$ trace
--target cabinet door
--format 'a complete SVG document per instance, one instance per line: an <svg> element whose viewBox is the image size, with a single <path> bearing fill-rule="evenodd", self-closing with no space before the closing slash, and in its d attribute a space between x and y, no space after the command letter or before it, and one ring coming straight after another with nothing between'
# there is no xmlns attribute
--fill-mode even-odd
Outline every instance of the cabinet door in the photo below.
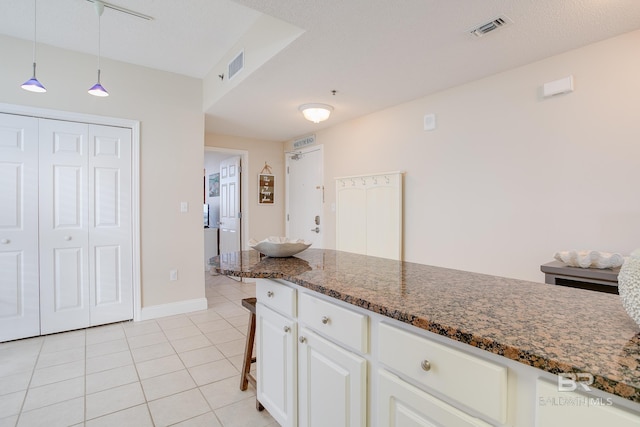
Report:
<svg viewBox="0 0 640 427"><path fill-rule="evenodd" d="M125 320L133 319L132 221L131 168L131 130L124 128L90 125L89 130L88 156L89 220L89 239L88 243L90 314L91 326Z"/></svg>
<svg viewBox="0 0 640 427"><path fill-rule="evenodd" d="M273 417L282 427L295 426L297 421L296 380L296 326L295 322L258 303L256 310L256 322L257 346L256 350L257 364L257 398Z"/></svg>
<svg viewBox="0 0 640 427"><path fill-rule="evenodd" d="M299 426L322 427L326 426L337 427L353 427L366 425L366 413L367 365L365 359L338 346L324 339L305 328L300 328L298 353L299 403Z"/></svg>
<svg viewBox="0 0 640 427"><path fill-rule="evenodd" d="M38 124L37 119L28 117L0 114L0 342L15 339L39 335L40 331L38 267Z"/></svg>
<svg viewBox="0 0 640 427"><path fill-rule="evenodd" d="M379 427L432 427L445 426L468 427L489 427L490 425L476 418L472 417L417 388L405 382L396 376L381 369L378 373L378 401L377 408Z"/></svg>
<svg viewBox="0 0 640 427"><path fill-rule="evenodd" d="M88 270L88 193L87 154L88 124L41 119L39 123L40 161L39 173L40 191L39 223L40 229L40 266L41 332L45 334L86 327L90 325Z"/></svg>

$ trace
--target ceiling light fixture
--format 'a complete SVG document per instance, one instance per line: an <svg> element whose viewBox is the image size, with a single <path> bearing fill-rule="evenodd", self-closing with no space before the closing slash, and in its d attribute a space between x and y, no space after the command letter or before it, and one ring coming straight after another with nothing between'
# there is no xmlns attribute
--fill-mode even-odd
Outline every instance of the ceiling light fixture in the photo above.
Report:
<svg viewBox="0 0 640 427"><path fill-rule="evenodd" d="M32 77L21 85L21 89L22 88L28 91L33 92L43 93L47 91L45 87L37 80L36 75L36 40L37 18L37 0L34 0L34 27L33 50L33 73Z"/></svg>
<svg viewBox="0 0 640 427"><path fill-rule="evenodd" d="M326 104L314 103L304 104L298 107L299 111L301 111L303 115L307 120L317 123L327 120L333 110L332 106Z"/></svg>
<svg viewBox="0 0 640 427"><path fill-rule="evenodd" d="M89 94L100 97L105 97L109 96L109 95L105 88L101 85L100 78L101 73L100 66L100 60L101 30L100 26L102 13L104 12L104 5L102 1L96 0L94 3L96 12L98 16L98 70L97 83L91 87L88 91Z"/></svg>

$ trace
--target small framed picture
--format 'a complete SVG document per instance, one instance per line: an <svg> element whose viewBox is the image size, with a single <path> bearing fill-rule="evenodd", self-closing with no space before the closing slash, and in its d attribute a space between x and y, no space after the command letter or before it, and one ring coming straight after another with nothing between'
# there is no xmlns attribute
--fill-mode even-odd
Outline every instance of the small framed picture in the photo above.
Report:
<svg viewBox="0 0 640 427"><path fill-rule="evenodd" d="M275 180L275 176L271 174L263 174L261 173L258 180L259 184L259 204L274 204L274 196Z"/></svg>

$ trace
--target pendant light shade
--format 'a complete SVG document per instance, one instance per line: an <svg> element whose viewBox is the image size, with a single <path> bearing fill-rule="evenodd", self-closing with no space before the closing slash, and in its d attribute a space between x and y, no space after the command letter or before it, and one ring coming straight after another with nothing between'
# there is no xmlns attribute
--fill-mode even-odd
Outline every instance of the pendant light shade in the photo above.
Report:
<svg viewBox="0 0 640 427"><path fill-rule="evenodd" d="M109 95L105 88L101 85L100 80L100 69L98 69L98 79L96 84L91 87L88 91L88 93L92 95L101 97L105 97L109 96Z"/></svg>
<svg viewBox="0 0 640 427"><path fill-rule="evenodd" d="M32 77L21 85L22 89L32 92L43 93L47 91L45 87L37 80L36 75L36 40L37 18L37 0L34 0L34 27L33 50L33 72Z"/></svg>
<svg viewBox="0 0 640 427"><path fill-rule="evenodd" d="M109 94L105 88L101 85L100 78L101 72L100 68L100 64L101 32L101 17L104 10L104 3L98 0L95 0L94 3L96 12L98 16L98 68L97 83L92 86L88 91L88 93L94 96L103 97L109 96Z"/></svg>
<svg viewBox="0 0 640 427"><path fill-rule="evenodd" d="M330 115L333 110L332 106L325 104L314 103L310 104L303 104L298 108L306 119L315 123L319 123L320 122L328 119Z"/></svg>

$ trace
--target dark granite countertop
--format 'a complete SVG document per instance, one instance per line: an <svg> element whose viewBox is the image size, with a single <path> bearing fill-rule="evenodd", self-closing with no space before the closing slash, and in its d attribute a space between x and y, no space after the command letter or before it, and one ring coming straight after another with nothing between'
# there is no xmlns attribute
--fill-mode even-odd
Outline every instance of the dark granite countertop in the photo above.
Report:
<svg viewBox="0 0 640 427"><path fill-rule="evenodd" d="M518 280L329 250L308 249L292 258L276 258L262 257L254 250L225 254L211 259L213 268L222 274L240 277L283 279L320 293L435 333L555 374L563 372L588 373L594 376L594 387L640 404L640 329L626 313L617 295Z"/></svg>

